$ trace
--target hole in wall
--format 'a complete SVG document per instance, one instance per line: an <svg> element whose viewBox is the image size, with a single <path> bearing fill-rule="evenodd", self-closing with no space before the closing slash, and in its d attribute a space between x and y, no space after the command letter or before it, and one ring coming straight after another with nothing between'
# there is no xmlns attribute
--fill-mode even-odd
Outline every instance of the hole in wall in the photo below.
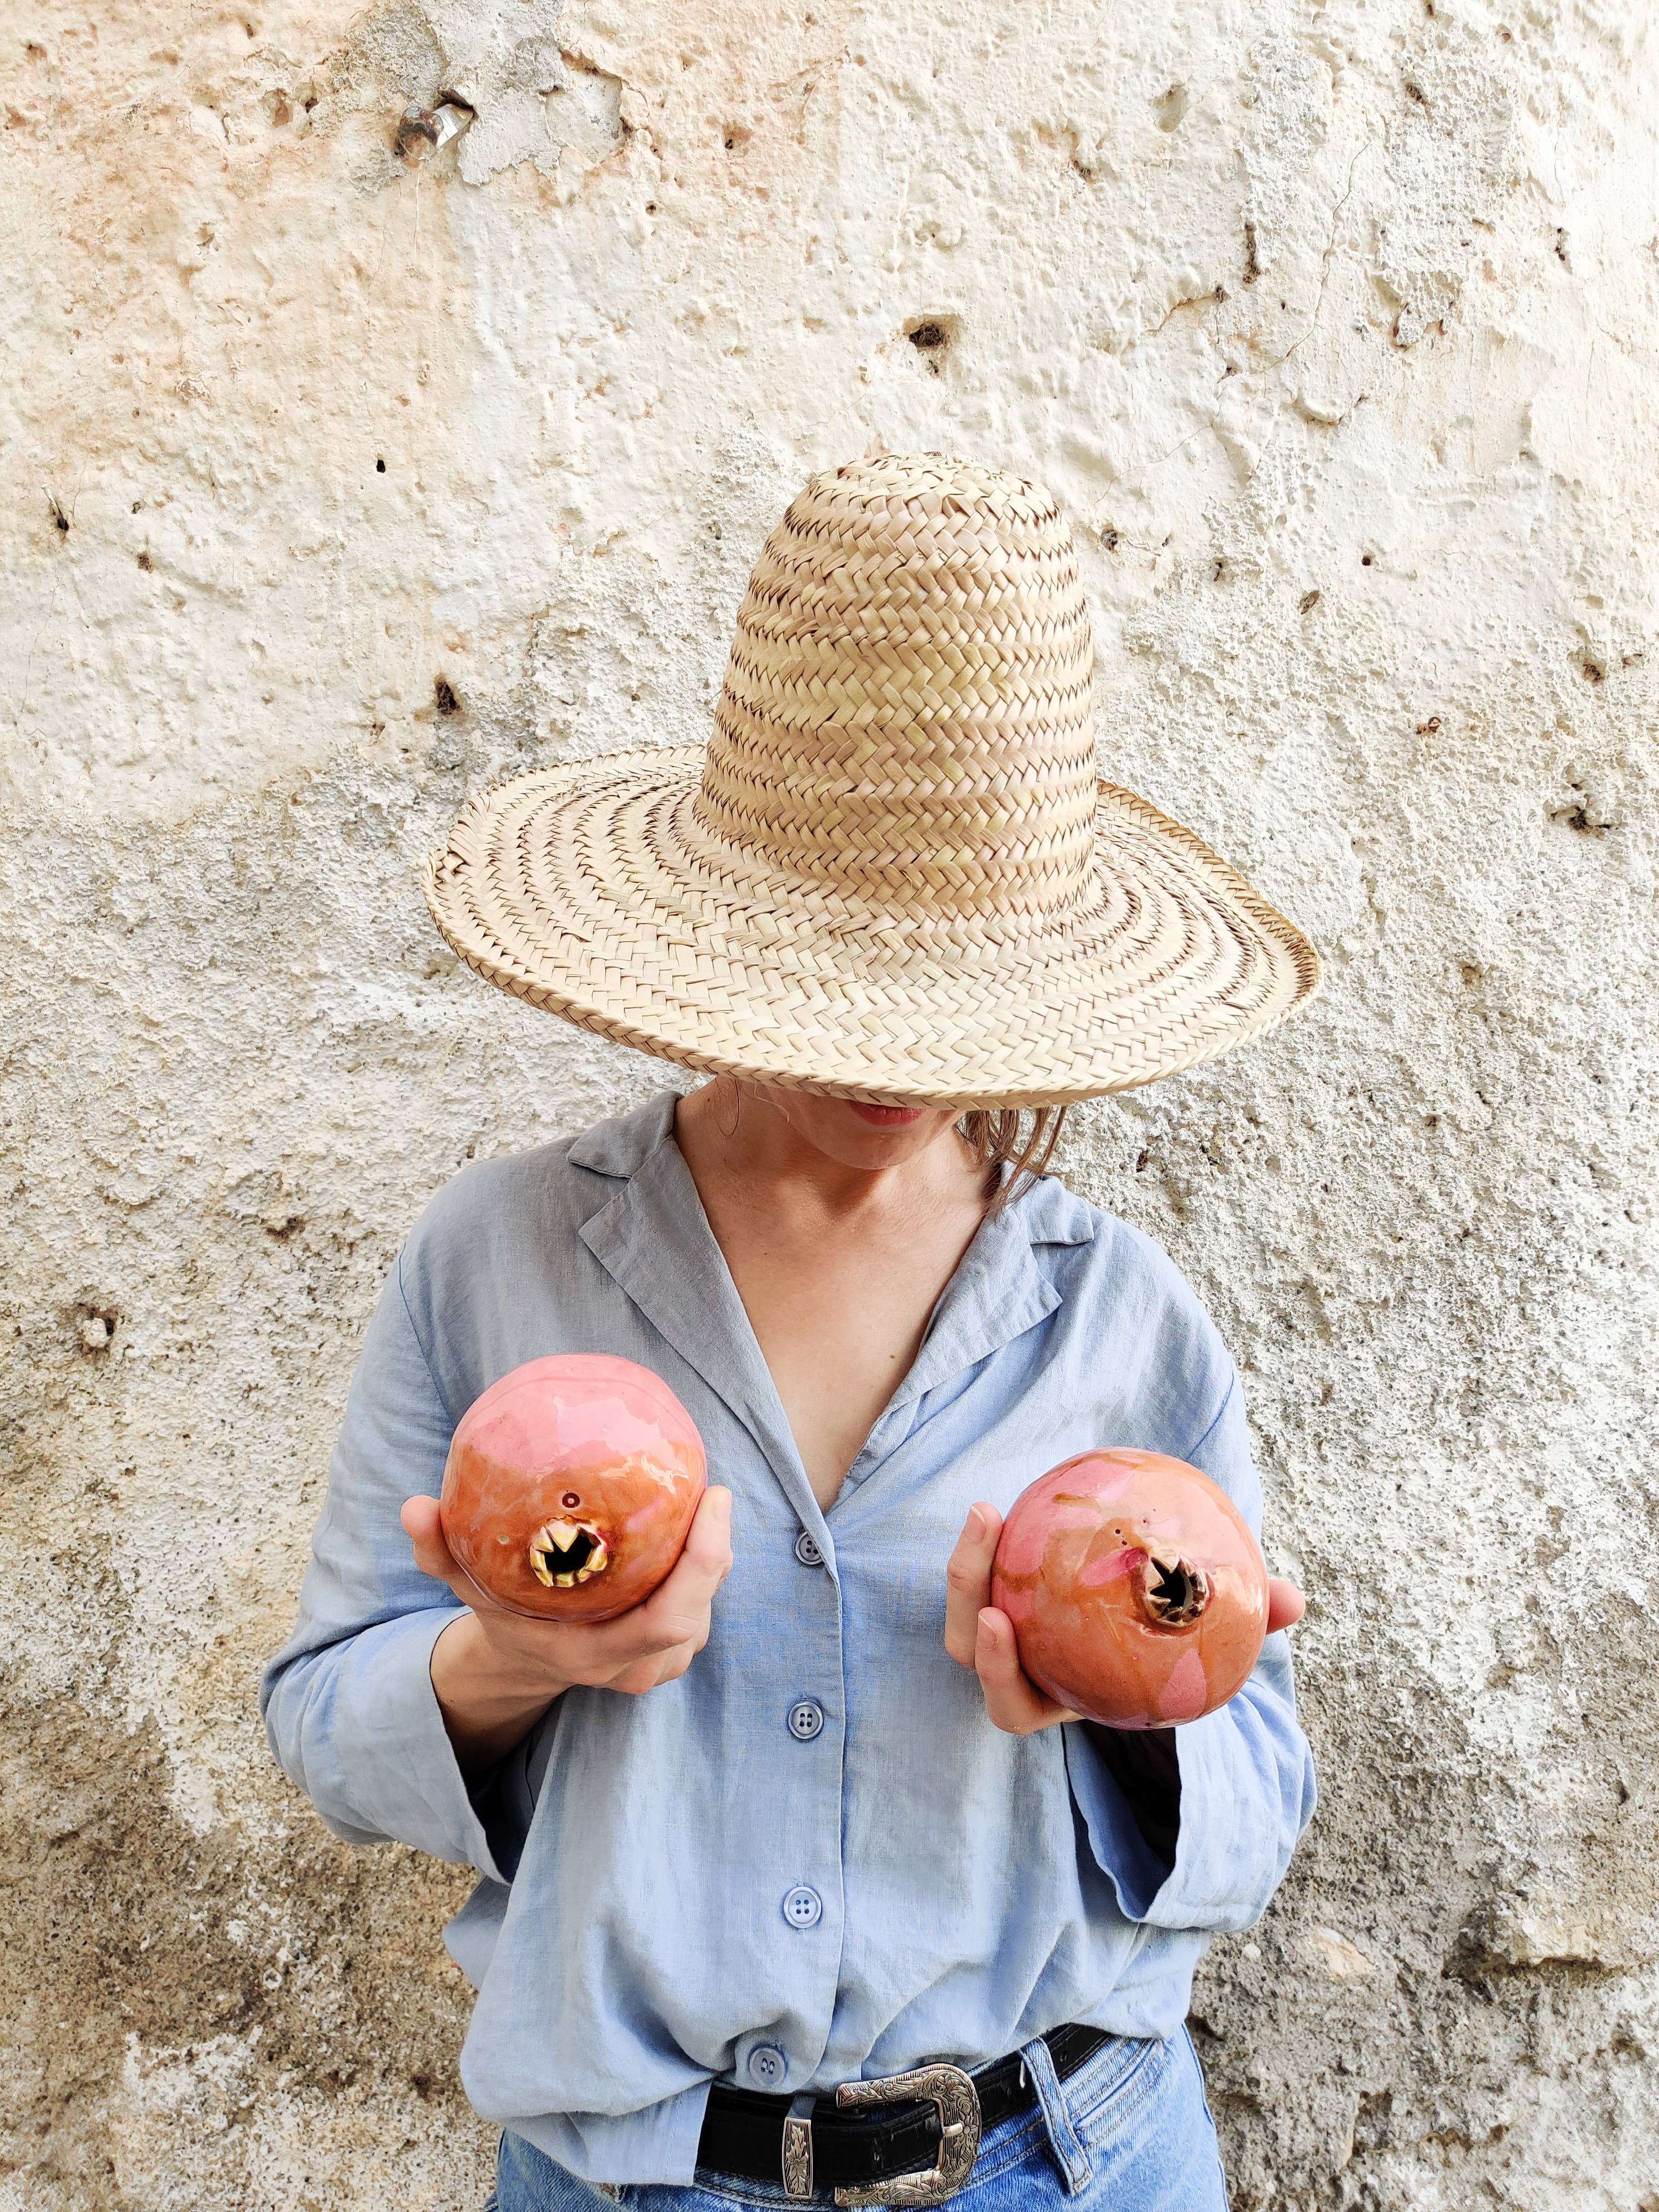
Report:
<svg viewBox="0 0 1659 2212"><path fill-rule="evenodd" d="M1550 810L1550 819L1581 835L1599 838L1622 825L1587 793L1583 782L1573 781L1568 786L1574 797L1571 801Z"/></svg>
<svg viewBox="0 0 1659 2212"><path fill-rule="evenodd" d="M460 703L457 695L447 678L441 675L434 680L434 708L438 714L447 717L457 714L461 711Z"/></svg>
<svg viewBox="0 0 1659 2212"><path fill-rule="evenodd" d="M923 314L907 319L902 333L933 374L941 374L945 359L957 339L959 326L957 317L943 314Z"/></svg>
<svg viewBox="0 0 1659 2212"><path fill-rule="evenodd" d="M82 1353L95 1355L107 1350L114 1337L121 1319L119 1309L105 1300L94 1298L78 1301L74 1316L78 1348Z"/></svg>

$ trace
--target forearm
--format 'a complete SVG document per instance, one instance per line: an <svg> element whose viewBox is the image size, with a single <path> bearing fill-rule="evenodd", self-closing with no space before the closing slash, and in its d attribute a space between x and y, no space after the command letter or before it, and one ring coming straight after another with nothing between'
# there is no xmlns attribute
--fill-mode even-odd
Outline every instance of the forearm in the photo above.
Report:
<svg viewBox="0 0 1659 2212"><path fill-rule="evenodd" d="M567 1685L549 1676L545 1665L532 1663L491 1646L471 1611L462 1611L442 1632L431 1650L430 1677L448 1737L463 1772L470 1778L483 1774L507 1755L537 1723Z"/></svg>

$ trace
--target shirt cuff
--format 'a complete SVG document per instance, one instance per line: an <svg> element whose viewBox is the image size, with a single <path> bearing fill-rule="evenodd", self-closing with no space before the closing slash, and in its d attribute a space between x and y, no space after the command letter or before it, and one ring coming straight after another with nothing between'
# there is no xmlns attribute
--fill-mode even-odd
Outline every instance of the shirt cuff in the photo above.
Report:
<svg viewBox="0 0 1659 2212"><path fill-rule="evenodd" d="M1113 1882L1124 1917L1134 1922L1144 1919L1171 1869L1147 1844L1127 1797L1084 1723L1062 1723L1062 1741L1072 1795L1085 1825L1095 1860Z"/></svg>
<svg viewBox="0 0 1659 2212"><path fill-rule="evenodd" d="M440 1607L403 1616L359 1633L344 1647L318 1654L313 1667L324 1674L314 1684L304 1733L320 1756L304 1759L306 1786L331 1830L351 1842L396 1839L453 1863L470 1865L496 1883L507 1881L450 1741L430 1675L431 1653L439 1636L459 1616L459 1609Z"/></svg>
<svg viewBox="0 0 1659 2212"><path fill-rule="evenodd" d="M1126 1917L1164 1929L1213 1934L1239 1931L1258 1920L1274 1892L1315 1805L1311 1759L1287 1697L1277 1695L1274 1675L1284 1662L1280 1638L1271 1639L1255 1675L1227 1705L1175 1729L1181 1786L1181 1815L1173 1869L1159 1863L1141 1838L1127 1801L1086 1742L1073 1746L1081 1731L1074 1723L1066 1728L1068 1773L1097 1862L1113 1881Z"/></svg>

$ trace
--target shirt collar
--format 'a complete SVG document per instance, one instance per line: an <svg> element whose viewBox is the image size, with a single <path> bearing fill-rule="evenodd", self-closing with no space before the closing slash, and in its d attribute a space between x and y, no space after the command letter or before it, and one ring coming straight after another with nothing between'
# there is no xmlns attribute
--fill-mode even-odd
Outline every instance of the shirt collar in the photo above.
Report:
<svg viewBox="0 0 1659 2212"><path fill-rule="evenodd" d="M629 1115L605 1119L570 1144L568 1157L572 1164L611 1177L629 1178L672 1133L674 1113L680 1095L671 1091L657 1094Z"/></svg>
<svg viewBox="0 0 1659 2212"><path fill-rule="evenodd" d="M1093 1207L1073 1194L1055 1176L1045 1175L1026 1190L999 1218L1018 1218L1029 1244L1078 1246L1093 1242L1096 1234L1097 1217Z"/></svg>
<svg viewBox="0 0 1659 2212"><path fill-rule="evenodd" d="M1042 1320L1061 1303L1061 1294L1038 1264L1016 1204L983 1222L938 1301L914 1362L885 1409L893 1413L994 1353Z"/></svg>
<svg viewBox="0 0 1659 2212"><path fill-rule="evenodd" d="M708 1224L689 1169L672 1136L676 1094L665 1093L628 1116L603 1123L573 1146L568 1157L578 1164L622 1181L617 1194L584 1224L578 1233L628 1297L754 1437L806 1528L822 1533L823 1519L780 1401L726 1261Z"/></svg>

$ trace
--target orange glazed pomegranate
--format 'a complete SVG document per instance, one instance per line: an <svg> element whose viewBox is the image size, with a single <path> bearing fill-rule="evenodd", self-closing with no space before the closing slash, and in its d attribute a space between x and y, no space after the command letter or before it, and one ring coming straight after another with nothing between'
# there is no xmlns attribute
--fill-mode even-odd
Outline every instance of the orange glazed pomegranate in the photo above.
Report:
<svg viewBox="0 0 1659 2212"><path fill-rule="evenodd" d="M1110 1449L1085 1453L1056 1468L1023 1492L1006 1520L994 1563L991 1600L1012 1622L1024 1672L1048 1695L1089 1718L1124 1730L1163 1728L1196 1719L1225 1704L1243 1685L1261 1651L1267 1623L1267 1581L1261 1554L1243 1519L1224 1493L1200 1471L1176 1459L1142 1450Z"/></svg>
<svg viewBox="0 0 1659 2212"><path fill-rule="evenodd" d="M510 1610L570 1621L605 1620L641 1602L663 1581L678 1558L706 1483L706 1460L698 1431L679 1400L657 1376L626 1359L600 1354L559 1354L521 1364L486 1389L462 1417L452 1440L440 1499L443 1532L453 1556L480 1588Z"/></svg>

